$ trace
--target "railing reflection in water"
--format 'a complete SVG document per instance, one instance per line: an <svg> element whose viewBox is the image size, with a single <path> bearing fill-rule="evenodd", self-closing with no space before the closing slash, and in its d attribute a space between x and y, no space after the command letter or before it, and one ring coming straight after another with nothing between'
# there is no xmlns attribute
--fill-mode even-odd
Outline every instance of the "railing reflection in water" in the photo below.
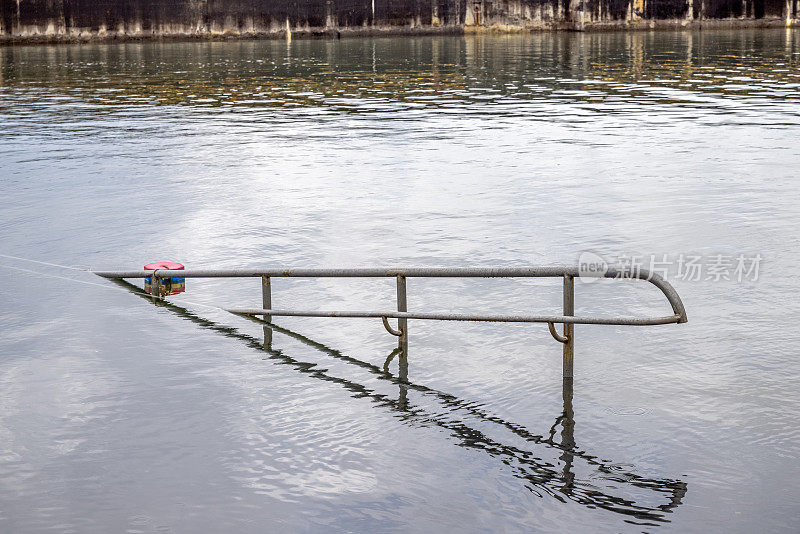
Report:
<svg viewBox="0 0 800 534"><path fill-rule="evenodd" d="M526 488L538 495L547 494L563 502L571 501L590 508L599 508L625 516L626 520L637 524L652 525L668 522L668 514L680 505L687 491L687 484L681 480L647 477L628 471L579 449L576 445L572 379L564 378L562 391L563 410L552 426L547 437L534 434L522 426L493 415L456 396L410 381L408 377L408 341L402 338L380 366L351 357L300 334L255 317L248 319L263 326L263 338L260 339L202 317L170 302L154 299L135 285L119 279L111 279L113 283L200 326L241 341L253 349L267 353L269 360L282 365L288 365L307 376L338 384L358 398L365 398L377 406L402 413L404 423L428 426L433 425L448 431L462 447L483 451L505 463ZM396 385L399 391L396 398L380 393L352 380L334 375L312 363L298 360L273 347L274 333L285 335L342 362L356 366ZM498 441L465 421L453 417L454 410L459 410L482 423L490 423L506 429L527 443L559 451L560 468L519 446ZM653 492L661 504L650 504L610 493L615 484L627 484L633 488ZM440 410L416 406L408 400L411 390L436 401ZM583 478L576 476L576 461L581 461L595 469L600 475ZM396 357L399 372L394 376L388 369ZM599 487L602 478L610 483L608 488ZM641 501L650 501L654 499L645 497ZM630 494L630 488L621 493Z"/></svg>

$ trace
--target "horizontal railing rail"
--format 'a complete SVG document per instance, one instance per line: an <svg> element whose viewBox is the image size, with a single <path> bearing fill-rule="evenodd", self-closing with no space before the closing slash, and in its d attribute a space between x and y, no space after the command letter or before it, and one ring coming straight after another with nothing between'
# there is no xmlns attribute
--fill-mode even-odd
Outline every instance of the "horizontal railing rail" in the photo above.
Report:
<svg viewBox="0 0 800 534"><path fill-rule="evenodd" d="M384 311L371 312L367 311L326 311L316 310L310 311L249 308L230 308L225 311L241 315L258 315L312 317L372 318L419 319L449 321L538 323L581 324L635 326L646 326L679 323L681 318L678 314L668 316L639 318L635 317L590 317L555 315L550 316L526 315L484 315L445 313L427 313Z"/></svg>
<svg viewBox="0 0 800 534"><path fill-rule="evenodd" d="M547 323L554 338L564 344L564 377L571 379L575 324L621 325L640 326L687 322L686 310L678 294L672 286L660 276L645 269L628 269L608 268L601 277L615 279L640 279L655 285L667 299L672 309L672 315L651 317L599 317L574 315L574 279L582 277L580 270L572 266L538 266L534 267L476 267L454 268L435 267L405 268L286 269L282 268L254 269L217 269L94 271L99 276L112 279L135 278L150 278L153 282L153 295L159 296L159 280L175 278L262 278L262 308L235 308L226 310L237 315L262 315L267 322L274 316L381 318L387 330L405 341L407 337L407 319L415 319L454 321ZM407 311L406 278L540 278L544 277L563 278L563 315L494 315L411 312ZM283 277L306 278L395 278L397 282L397 311L313 311L273 309L271 301L271 279ZM563 335L558 335L553 326L557 323L565 325ZM388 322L389 318L398 319L398 330L393 329Z"/></svg>

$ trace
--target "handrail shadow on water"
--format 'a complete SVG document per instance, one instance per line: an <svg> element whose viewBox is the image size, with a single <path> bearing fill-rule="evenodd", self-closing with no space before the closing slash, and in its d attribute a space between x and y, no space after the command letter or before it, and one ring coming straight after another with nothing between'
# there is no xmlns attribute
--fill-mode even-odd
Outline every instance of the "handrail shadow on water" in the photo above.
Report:
<svg viewBox="0 0 800 534"><path fill-rule="evenodd" d="M350 357L300 334L252 316L242 316L264 326L264 341L199 316L178 305L154 298L136 286L123 280L111 279L113 283L188 320L208 329L239 340L256 350L267 353L270 360L289 366L311 377L341 385L358 398L367 398L376 405L400 412L404 421L414 424L429 426L434 425L449 431L453 437L458 437L460 446L483 451L498 459L512 469L514 476L524 481L525 487L538 495L545 493L563 502L569 500L591 508L599 508L626 516L628 522L655 526L669 521L666 516L681 504L687 490L687 484L680 480L647 477L626 471L577 448L574 436L574 417L572 405L572 382L566 378L562 388L563 410L551 428L548 437L534 434L521 425L509 422L488 413L453 395L408 381L408 346L404 341L390 353L382 367ZM361 368L398 386L400 392L397 400L351 380L331 375L326 370L318 369L316 363L299 361L272 347L272 331L295 339L336 359ZM482 421L499 425L528 442L561 451L559 458L564 464L560 469L545 460L534 457L532 452L491 438L481 431L453 418L453 409L459 409ZM657 505L640 504L631 499L609 494L595 484L595 477L584 480L577 479L572 467L577 458L596 468L607 481L653 491L664 496L665 503ZM435 400L447 409L438 412L411 405L408 399L408 390L418 392ZM395 377L388 370L389 363L398 356L399 372ZM560 442L554 437L561 425Z"/></svg>

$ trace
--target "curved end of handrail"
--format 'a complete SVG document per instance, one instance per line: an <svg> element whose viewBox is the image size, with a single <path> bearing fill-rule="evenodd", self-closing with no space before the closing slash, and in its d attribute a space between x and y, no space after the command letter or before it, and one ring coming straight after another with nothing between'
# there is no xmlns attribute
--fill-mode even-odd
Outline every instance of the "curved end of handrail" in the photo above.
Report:
<svg viewBox="0 0 800 534"><path fill-rule="evenodd" d="M686 311L681 299L674 287L662 277L658 274L643 268L631 269L627 269L609 268L604 276L607 278L625 278L638 279L650 282L662 291L672 308L674 313L678 318L677 324L688 322Z"/></svg>

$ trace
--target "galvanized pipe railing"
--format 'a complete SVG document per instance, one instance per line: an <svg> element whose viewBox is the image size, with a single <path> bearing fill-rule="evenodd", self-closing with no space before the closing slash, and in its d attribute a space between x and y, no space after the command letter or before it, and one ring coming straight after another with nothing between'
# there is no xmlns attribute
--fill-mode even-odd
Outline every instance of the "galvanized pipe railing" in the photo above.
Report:
<svg viewBox="0 0 800 534"><path fill-rule="evenodd" d="M131 278L151 278L157 287L159 279L180 278L213 278L260 277L262 281L262 308L244 309L228 309L229 312L241 315L261 315L269 322L273 316L380 318L388 331L401 337L401 341L407 340L407 319L459 321L547 323L554 338L563 344L563 377L571 380L573 372L574 324L632 325L638 326L687 322L685 307L675 289L661 277L644 269L629 270L610 268L603 274L605 278L641 279L652 283L665 295L673 311L673 315L654 317L598 317L574 315L574 278L582 276L577 267L565 266L487 268L361 268L339 269L198 269L174 270L94 271L99 276L112 279ZM411 277L426 278L448 277L453 278L522 278L563 277L563 315L492 315L407 312L406 279ZM271 282L272 277L336 278L361 278L392 277L397 279L397 310L375 311L309 311L272 309ZM394 329L387 323L389 318L398 318L398 330ZM563 335L558 335L554 326L556 322L564 325Z"/></svg>

